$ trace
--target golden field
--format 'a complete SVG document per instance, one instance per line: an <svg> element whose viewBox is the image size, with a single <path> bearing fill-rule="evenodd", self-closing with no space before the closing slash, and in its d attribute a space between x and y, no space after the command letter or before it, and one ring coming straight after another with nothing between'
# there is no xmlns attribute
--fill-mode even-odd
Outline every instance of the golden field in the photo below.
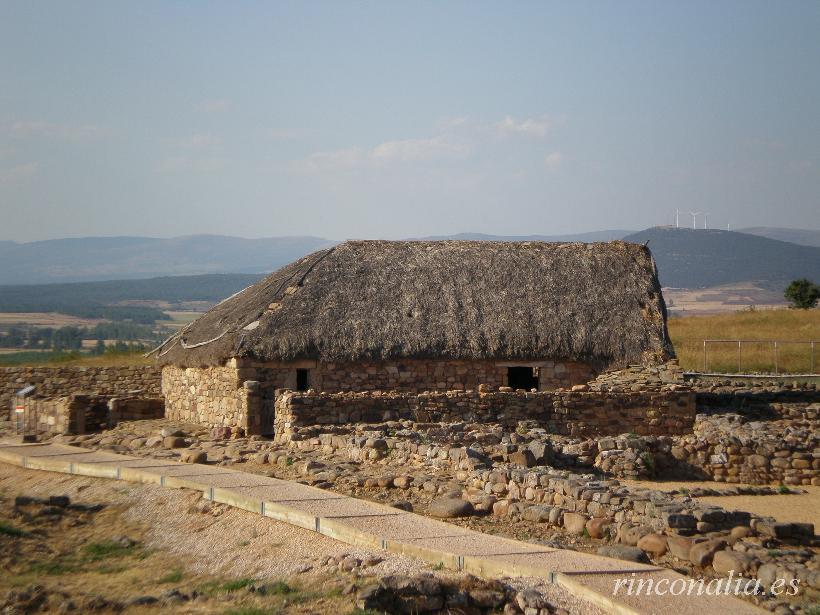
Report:
<svg viewBox="0 0 820 615"><path fill-rule="evenodd" d="M669 333L681 365L686 370L703 371L703 339L738 340L820 341L820 310L773 309L769 310L750 310L712 315L677 317L670 318L668 322ZM810 344L780 344L778 346L778 365L780 373L807 373L811 371L811 355ZM745 373L754 372L772 372L774 368L773 343L744 344L741 350L741 371ZM708 371L736 373L738 369L738 352L737 343L708 345ZM820 342L815 350L815 371L820 368Z"/></svg>

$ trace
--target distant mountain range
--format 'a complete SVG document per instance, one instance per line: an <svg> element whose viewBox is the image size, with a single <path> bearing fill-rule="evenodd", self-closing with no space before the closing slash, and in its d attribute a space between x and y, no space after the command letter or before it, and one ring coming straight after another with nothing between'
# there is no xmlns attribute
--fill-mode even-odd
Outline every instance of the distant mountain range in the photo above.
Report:
<svg viewBox="0 0 820 615"><path fill-rule="evenodd" d="M447 240L445 239L484 241L535 241L558 242L594 242L609 241L621 239L636 231L622 230L603 230L583 233L560 235L532 235L514 236L492 235L477 233L463 233L452 235L430 236L417 238L421 240Z"/></svg>
<svg viewBox="0 0 820 615"><path fill-rule="evenodd" d="M247 239L225 236L200 235L165 239L130 237L63 239L26 243L0 241L0 285L28 285L0 287L0 302L8 312L11 305L30 305L42 293L55 295L51 300L69 301L75 290L99 303L141 300L180 302L185 301L209 301L226 296L245 286L258 275L272 271L306 254L336 244L334 240L308 236ZM569 235L504 236L467 233L456 235L426 237L422 239L520 240L541 241L607 241L617 239L649 244L657 262L662 284L673 287L698 288L742 282L756 282L773 289L779 289L792 279L805 276L820 281L820 246L820 231L755 227L753 234L730 231L656 227L641 231L609 230ZM768 237L795 237L794 243ZM79 286L69 283L86 281L96 283ZM49 284L38 288L30 285Z"/></svg>
<svg viewBox="0 0 820 615"><path fill-rule="evenodd" d="M159 276L170 276L219 273L258 273L272 271L308 253L335 244L330 240L307 236L294 236L253 239L212 235L194 235L165 239L138 237L96 237L39 241L28 243L0 242L0 284L31 284L148 278Z"/></svg>

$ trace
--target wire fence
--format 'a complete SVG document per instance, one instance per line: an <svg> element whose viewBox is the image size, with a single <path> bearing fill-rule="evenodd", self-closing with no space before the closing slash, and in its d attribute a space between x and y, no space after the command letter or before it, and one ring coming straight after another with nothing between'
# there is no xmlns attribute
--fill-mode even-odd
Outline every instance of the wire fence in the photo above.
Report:
<svg viewBox="0 0 820 615"><path fill-rule="evenodd" d="M736 373L751 372L758 372L778 374L793 373L803 373L816 374L816 341L713 339L703 341L703 372L728 372L736 367Z"/></svg>

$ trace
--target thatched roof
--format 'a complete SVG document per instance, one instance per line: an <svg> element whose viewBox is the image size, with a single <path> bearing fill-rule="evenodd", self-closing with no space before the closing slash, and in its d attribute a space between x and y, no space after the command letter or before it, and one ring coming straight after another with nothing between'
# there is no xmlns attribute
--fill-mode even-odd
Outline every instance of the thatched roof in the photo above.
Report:
<svg viewBox="0 0 820 615"><path fill-rule="evenodd" d="M552 358L589 361L601 368L660 361L674 356L666 328L666 311L653 259L647 247L619 241L593 244L569 243L460 241L348 241L290 264L256 284L220 303L169 340L156 352L161 363L188 366L218 365L235 356L264 361L315 359L330 361L400 358L426 358L532 360Z"/></svg>

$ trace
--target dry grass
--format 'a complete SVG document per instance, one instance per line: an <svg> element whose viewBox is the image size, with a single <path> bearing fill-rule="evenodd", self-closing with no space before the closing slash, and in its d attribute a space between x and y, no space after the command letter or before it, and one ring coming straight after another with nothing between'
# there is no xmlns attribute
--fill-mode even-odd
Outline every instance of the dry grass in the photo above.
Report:
<svg viewBox="0 0 820 615"><path fill-rule="evenodd" d="M699 371L703 369L703 339L820 341L820 310L802 310L776 309L733 312L728 314L671 318L668 324L669 332L682 367L687 370ZM810 371L810 346L806 344L778 344L778 364L780 373L806 373ZM741 354L741 372L772 372L774 368L773 344L762 343L758 344L743 344ZM708 371L735 373L738 369L738 359L737 344L710 344L708 350ZM820 364L820 348L817 349L815 372Z"/></svg>
<svg viewBox="0 0 820 615"><path fill-rule="evenodd" d="M103 355L95 355L75 353L58 353L35 351L23 351L21 352L7 353L0 357L0 366L75 366L96 367L150 365L154 363L153 359L144 357L142 352L107 353Z"/></svg>

